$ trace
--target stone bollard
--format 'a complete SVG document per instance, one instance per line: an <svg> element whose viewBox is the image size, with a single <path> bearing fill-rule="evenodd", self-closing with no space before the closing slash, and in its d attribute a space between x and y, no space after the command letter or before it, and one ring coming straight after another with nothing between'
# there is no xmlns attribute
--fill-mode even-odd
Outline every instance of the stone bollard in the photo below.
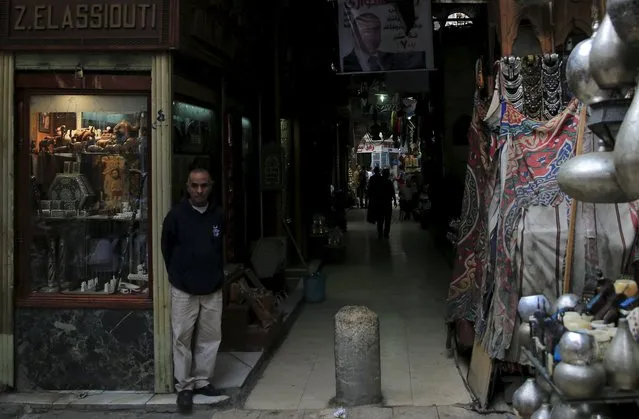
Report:
<svg viewBox="0 0 639 419"><path fill-rule="evenodd" d="M381 382L380 339L379 322L378 315L364 306L343 306L334 317L335 334L334 339L336 390L335 404L346 406L352 406L376 404L382 402Z"/></svg>

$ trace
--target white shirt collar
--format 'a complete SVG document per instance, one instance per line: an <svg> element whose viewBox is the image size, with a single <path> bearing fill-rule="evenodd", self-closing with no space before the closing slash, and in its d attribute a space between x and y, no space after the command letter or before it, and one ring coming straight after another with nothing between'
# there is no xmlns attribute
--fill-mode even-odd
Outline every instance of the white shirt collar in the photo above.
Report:
<svg viewBox="0 0 639 419"><path fill-rule="evenodd" d="M208 204L206 204L206 205L198 207L198 206L191 205L194 209L202 214L205 213L208 208Z"/></svg>

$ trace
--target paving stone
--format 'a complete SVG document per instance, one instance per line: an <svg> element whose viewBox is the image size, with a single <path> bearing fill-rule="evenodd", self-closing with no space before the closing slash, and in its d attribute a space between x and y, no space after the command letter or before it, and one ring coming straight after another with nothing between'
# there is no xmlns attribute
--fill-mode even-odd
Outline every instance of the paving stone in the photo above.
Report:
<svg viewBox="0 0 639 419"><path fill-rule="evenodd" d="M0 394L0 405L27 405L37 407L51 406L61 395L60 393L50 392L43 392L39 393L8 393Z"/></svg>
<svg viewBox="0 0 639 419"><path fill-rule="evenodd" d="M231 409L233 410L218 411L213 414L211 419L260 419L262 411L241 410Z"/></svg>
<svg viewBox="0 0 639 419"><path fill-rule="evenodd" d="M334 418L333 414L338 409L332 408L328 409L324 409L316 411L306 411L304 417L304 419L332 419Z"/></svg>
<svg viewBox="0 0 639 419"><path fill-rule="evenodd" d="M363 407L346 408L347 412L346 417L348 419L391 419L393 414L393 408L363 406Z"/></svg>
<svg viewBox="0 0 639 419"><path fill-rule="evenodd" d="M261 415L260 415L259 419L305 419L305 411L262 411Z"/></svg>
<svg viewBox="0 0 639 419"><path fill-rule="evenodd" d="M472 418L495 419L506 419L510 416L503 414L491 414L483 415L472 410L454 406L437 406L437 410L439 415L439 419L465 419Z"/></svg>
<svg viewBox="0 0 639 419"><path fill-rule="evenodd" d="M439 419L437 408L435 406L429 407L417 407L408 406L404 407L393 407L393 419Z"/></svg>

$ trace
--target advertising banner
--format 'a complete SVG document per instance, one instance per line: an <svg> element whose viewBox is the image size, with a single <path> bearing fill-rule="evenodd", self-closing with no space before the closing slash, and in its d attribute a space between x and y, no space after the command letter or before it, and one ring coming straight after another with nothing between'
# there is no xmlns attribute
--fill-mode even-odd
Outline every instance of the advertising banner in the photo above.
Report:
<svg viewBox="0 0 639 419"><path fill-rule="evenodd" d="M432 23L431 0L339 0L338 15L341 72L345 74L425 70L433 69Z"/></svg>

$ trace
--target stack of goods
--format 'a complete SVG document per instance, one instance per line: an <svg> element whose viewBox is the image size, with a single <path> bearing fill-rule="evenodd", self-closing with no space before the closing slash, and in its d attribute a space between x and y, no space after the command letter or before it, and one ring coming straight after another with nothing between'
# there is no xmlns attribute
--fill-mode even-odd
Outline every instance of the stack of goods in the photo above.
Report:
<svg viewBox="0 0 639 419"><path fill-rule="evenodd" d="M124 119L113 127L109 126L103 129L97 129L93 126L77 129L68 129L66 125L60 125L55 130L55 134L44 137L38 144L39 152L48 154L55 153L71 152L78 153L84 152L97 153L138 153L140 145L140 136L144 134L144 129L140 129L138 122L134 125Z"/></svg>
<svg viewBox="0 0 639 419"><path fill-rule="evenodd" d="M327 220L325 216L320 214L316 214L313 216L311 230L311 235L316 236L325 236L329 231Z"/></svg>
<svg viewBox="0 0 639 419"><path fill-rule="evenodd" d="M281 301L272 291L267 290L251 269L240 268L229 274L224 288L225 298L225 305L223 315L223 333L224 339L222 345L226 351L256 351L263 350L268 347L275 337L280 325L280 318L278 308Z"/></svg>
<svg viewBox="0 0 639 419"><path fill-rule="evenodd" d="M513 406L522 417L546 417L546 412L551 412L552 417L590 417L595 414L609 414L600 404L614 401L621 403L639 399L639 297L636 281L626 278L611 280L600 276L597 291L592 298L582 298L573 294L564 294L551 306L543 295L520 298L518 312L522 320L518 333L520 350L535 368L537 377L528 380L513 395ZM554 396L552 406L549 400Z"/></svg>
<svg viewBox="0 0 639 419"><path fill-rule="evenodd" d="M418 162L419 162L417 157L413 155L408 154L400 158L401 163L402 162L404 167L404 171L407 173L411 173L418 172L420 169Z"/></svg>

